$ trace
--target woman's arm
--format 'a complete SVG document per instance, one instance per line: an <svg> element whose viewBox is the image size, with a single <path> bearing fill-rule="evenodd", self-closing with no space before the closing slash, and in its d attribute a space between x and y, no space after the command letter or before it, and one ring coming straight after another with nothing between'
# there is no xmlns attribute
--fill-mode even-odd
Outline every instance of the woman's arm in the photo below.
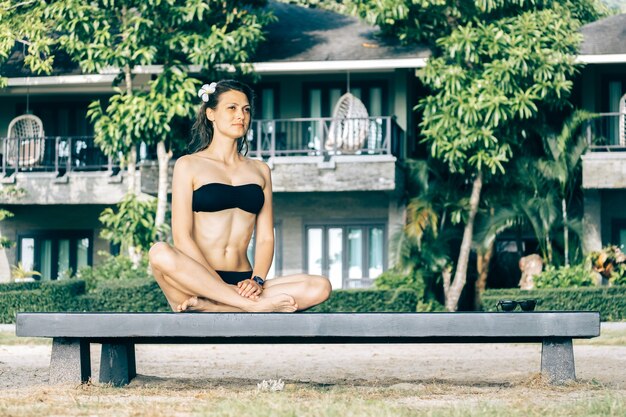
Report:
<svg viewBox="0 0 626 417"><path fill-rule="evenodd" d="M272 260L274 253L274 224L273 215L272 192L271 173L270 169L265 163L259 162L263 178L265 182L264 191L265 202L256 219L255 246L256 244L253 276L258 276L264 279L267 279L267 274L271 266Z"/></svg>
<svg viewBox="0 0 626 417"><path fill-rule="evenodd" d="M191 161L185 156L178 159L174 168L172 184L172 234L174 242L174 246L179 250L202 265L210 271L213 271L194 240L192 235L193 227L193 213L192 208L193 186L193 179Z"/></svg>

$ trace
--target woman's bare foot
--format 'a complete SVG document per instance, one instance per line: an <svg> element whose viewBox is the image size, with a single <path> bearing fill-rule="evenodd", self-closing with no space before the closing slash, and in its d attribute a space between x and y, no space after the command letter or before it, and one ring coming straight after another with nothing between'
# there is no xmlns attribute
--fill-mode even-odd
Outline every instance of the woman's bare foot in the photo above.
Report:
<svg viewBox="0 0 626 417"><path fill-rule="evenodd" d="M243 310L235 307L223 304L201 297L193 296L183 302L177 309L178 312L189 312L193 311L200 312L242 312Z"/></svg>
<svg viewBox="0 0 626 417"><path fill-rule="evenodd" d="M249 312L295 312L298 307L293 297L287 294L279 294L274 296L265 298L263 297L259 298L255 303L245 307L244 309Z"/></svg>
<svg viewBox="0 0 626 417"><path fill-rule="evenodd" d="M177 311L181 312L190 311L215 311L215 305L208 300L200 297L193 296L186 300L180 305L178 306Z"/></svg>

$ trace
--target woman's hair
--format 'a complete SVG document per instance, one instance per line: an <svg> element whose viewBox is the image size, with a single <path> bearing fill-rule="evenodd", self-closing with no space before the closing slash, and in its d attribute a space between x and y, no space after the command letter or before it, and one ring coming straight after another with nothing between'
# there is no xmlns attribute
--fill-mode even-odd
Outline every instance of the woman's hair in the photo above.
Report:
<svg viewBox="0 0 626 417"><path fill-rule="evenodd" d="M205 149L211 144L213 137L213 126L211 121L206 117L206 108L216 109L221 95L226 92L233 90L238 91L246 95L250 104L250 122L249 128L252 122L252 117L254 113L254 92L250 87L243 83L233 80L222 80L216 83L214 92L208 95L208 101L203 103L199 109L191 131L192 135L192 139L188 146L189 153L194 153ZM246 131L242 137L237 140L237 151L245 156L248 152L249 146L246 136L248 131Z"/></svg>

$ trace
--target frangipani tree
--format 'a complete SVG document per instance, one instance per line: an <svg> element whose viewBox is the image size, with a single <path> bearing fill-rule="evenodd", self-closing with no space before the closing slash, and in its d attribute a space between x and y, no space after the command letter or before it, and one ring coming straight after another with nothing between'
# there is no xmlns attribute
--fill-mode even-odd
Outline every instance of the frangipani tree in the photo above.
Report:
<svg viewBox="0 0 626 417"><path fill-rule="evenodd" d="M158 204L155 220L157 229L163 224L167 208L168 166L175 142L187 142L188 138L179 134L173 127L180 120L191 116L198 104L196 89L202 82L189 77L189 68L193 65L206 75L214 75L228 71L247 72L250 68L246 63L259 42L263 39L263 26L272 19L264 0L65 0L9 2L0 0L0 58L6 58L17 40L27 45L25 61L35 70L51 72L55 50L63 50L87 73L111 72L117 75L113 96L105 103L96 101L90 105L88 113L95 125L96 141L107 155L121 159L128 169L128 190L132 193L138 192L135 184L136 148L141 143L156 145L159 164ZM147 68L159 69L147 83L138 83L135 78Z"/></svg>

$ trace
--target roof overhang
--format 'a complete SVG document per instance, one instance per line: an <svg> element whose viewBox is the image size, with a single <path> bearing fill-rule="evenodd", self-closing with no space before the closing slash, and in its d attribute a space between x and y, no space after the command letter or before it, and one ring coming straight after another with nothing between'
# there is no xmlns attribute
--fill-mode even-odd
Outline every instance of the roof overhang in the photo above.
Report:
<svg viewBox="0 0 626 417"><path fill-rule="evenodd" d="M591 64L607 64L622 63L626 63L626 54L605 54L601 55L579 55L575 60L580 63Z"/></svg>
<svg viewBox="0 0 626 417"><path fill-rule="evenodd" d="M320 61L261 62L252 64L255 71L260 74L297 74L352 71L357 72L379 72L392 71L396 69L421 68L426 65L426 58L406 58L402 59L364 60ZM110 85L120 71L114 68L103 69L100 74L84 74L9 78L7 87L45 87L69 85ZM161 72L163 67L158 65L138 66L133 69L133 74L157 74ZM188 67L191 73L199 73L202 69L196 65Z"/></svg>

